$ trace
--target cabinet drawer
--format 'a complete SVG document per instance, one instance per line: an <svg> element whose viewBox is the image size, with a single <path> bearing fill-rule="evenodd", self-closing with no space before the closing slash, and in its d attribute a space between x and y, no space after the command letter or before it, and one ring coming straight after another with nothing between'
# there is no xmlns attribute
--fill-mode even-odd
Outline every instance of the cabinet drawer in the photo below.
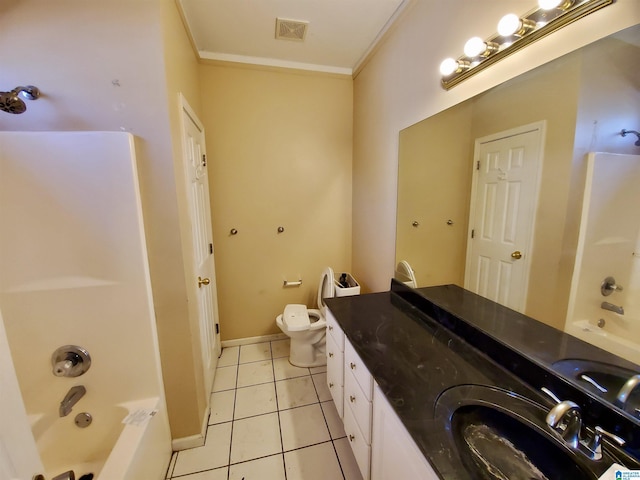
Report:
<svg viewBox="0 0 640 480"><path fill-rule="evenodd" d="M349 341L346 341L344 354L345 356L345 371L350 371L355 378L365 396L368 401L372 401L373 389L373 380L371 375L364 364L355 351Z"/></svg>
<svg viewBox="0 0 640 480"><path fill-rule="evenodd" d="M367 400L365 396L352 373L349 371L345 373L344 398L345 409L350 409L366 442L369 444L371 443L371 429L372 407L372 403Z"/></svg>
<svg viewBox="0 0 640 480"><path fill-rule="evenodd" d="M361 473L364 480L369 480L370 476L371 447L365 440L350 409L351 408L344 408L344 427L348 440Z"/></svg>
<svg viewBox="0 0 640 480"><path fill-rule="evenodd" d="M340 351L344 351L344 343L345 337L343 332L336 320L329 310L326 310L326 315L327 331L331 337L332 336L335 341L335 343L340 350Z"/></svg>

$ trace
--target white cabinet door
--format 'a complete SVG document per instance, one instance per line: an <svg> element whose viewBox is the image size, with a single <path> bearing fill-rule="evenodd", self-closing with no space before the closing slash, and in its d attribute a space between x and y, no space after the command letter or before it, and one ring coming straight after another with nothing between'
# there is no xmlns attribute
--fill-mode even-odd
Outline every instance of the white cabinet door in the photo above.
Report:
<svg viewBox="0 0 640 480"><path fill-rule="evenodd" d="M407 479L438 480L438 476L418 448L389 404L377 385L374 388L373 411L373 426L371 452L371 480Z"/></svg>
<svg viewBox="0 0 640 480"><path fill-rule="evenodd" d="M327 383L337 410L339 417L343 419L343 383L344 385L343 376L344 366L343 353L336 343L332 335L327 335L326 340L327 364Z"/></svg>

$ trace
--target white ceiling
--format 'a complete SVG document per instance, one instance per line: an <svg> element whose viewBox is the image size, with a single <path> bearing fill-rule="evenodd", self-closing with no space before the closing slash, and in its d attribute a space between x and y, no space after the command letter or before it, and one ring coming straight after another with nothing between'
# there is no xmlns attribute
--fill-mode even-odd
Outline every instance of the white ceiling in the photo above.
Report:
<svg viewBox="0 0 640 480"><path fill-rule="evenodd" d="M397 17L410 0L177 0L193 41L201 59L216 60L293 68L350 75L355 70L380 37ZM276 18L309 22L304 41L280 40L275 38Z"/></svg>

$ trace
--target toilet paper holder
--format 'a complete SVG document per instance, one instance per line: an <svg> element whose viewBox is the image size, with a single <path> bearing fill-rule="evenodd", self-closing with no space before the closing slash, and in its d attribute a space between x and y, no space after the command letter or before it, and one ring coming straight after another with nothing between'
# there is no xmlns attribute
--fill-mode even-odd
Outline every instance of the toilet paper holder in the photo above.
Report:
<svg viewBox="0 0 640 480"><path fill-rule="evenodd" d="M294 287L301 286L302 284L302 279L300 278L299 280L295 281L287 281L285 278L283 285L284 288L289 287Z"/></svg>

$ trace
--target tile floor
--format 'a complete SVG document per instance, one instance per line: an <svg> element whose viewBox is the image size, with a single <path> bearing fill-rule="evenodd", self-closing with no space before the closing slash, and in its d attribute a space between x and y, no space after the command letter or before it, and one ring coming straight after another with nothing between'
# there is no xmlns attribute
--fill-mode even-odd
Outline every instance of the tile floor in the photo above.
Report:
<svg viewBox="0 0 640 480"><path fill-rule="evenodd" d="M166 479L202 480L362 480L326 383L326 367L310 368L293 367L288 361L289 339L224 348L218 364L212 392L210 419L204 446L173 453Z"/></svg>

